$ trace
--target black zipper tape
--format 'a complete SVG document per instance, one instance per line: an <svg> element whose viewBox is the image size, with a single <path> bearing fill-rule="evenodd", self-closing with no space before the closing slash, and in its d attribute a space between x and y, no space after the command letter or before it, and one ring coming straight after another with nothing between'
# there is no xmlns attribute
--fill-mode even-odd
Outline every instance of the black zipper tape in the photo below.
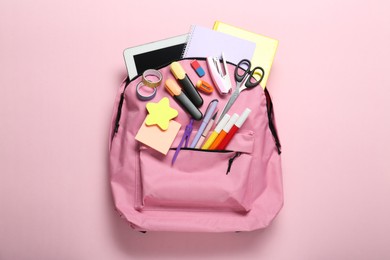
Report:
<svg viewBox="0 0 390 260"><path fill-rule="evenodd" d="M122 92L119 103L116 117L115 124L115 128L114 132L117 133L118 131L119 125L119 121L121 117L122 108L124 99L124 92Z"/></svg>
<svg viewBox="0 0 390 260"><path fill-rule="evenodd" d="M269 93L266 87L264 90L264 92L266 97L267 109L267 110L269 125L270 130L274 138L275 144L279 155L280 153L281 155L281 146L279 138L277 132L274 122L274 117L273 104Z"/></svg>
<svg viewBox="0 0 390 260"><path fill-rule="evenodd" d="M229 153L234 151L231 150L211 150L195 148L183 147L180 150L198 151L201 152L218 153ZM170 148L170 150L177 150L178 148L176 147L174 148Z"/></svg>
<svg viewBox="0 0 390 260"><path fill-rule="evenodd" d="M193 151L201 152L216 153L230 153L235 151L229 150L208 150L196 148L192 148L184 147L180 149L182 150ZM227 176L230 171L234 160L242 154L242 152L235 152L235 153L228 161L228 165L226 173ZM176 150L179 148L170 148L170 150Z"/></svg>

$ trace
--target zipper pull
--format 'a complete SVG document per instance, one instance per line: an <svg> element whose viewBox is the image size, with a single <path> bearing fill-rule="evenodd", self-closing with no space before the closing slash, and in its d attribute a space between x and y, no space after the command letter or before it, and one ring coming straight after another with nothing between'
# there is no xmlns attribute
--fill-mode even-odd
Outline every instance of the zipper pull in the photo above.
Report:
<svg viewBox="0 0 390 260"><path fill-rule="evenodd" d="M236 152L234 156L230 158L228 162L228 166L226 174L227 176L228 174L229 173L234 160L241 155L241 152Z"/></svg>

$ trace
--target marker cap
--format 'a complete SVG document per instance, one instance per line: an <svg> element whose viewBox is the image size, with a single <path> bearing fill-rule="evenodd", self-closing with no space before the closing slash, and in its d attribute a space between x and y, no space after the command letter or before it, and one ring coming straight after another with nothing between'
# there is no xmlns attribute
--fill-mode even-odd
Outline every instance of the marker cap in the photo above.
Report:
<svg viewBox="0 0 390 260"><path fill-rule="evenodd" d="M180 80L184 79L186 74L183 68L179 62L172 62L170 66L170 69L172 73L175 77L175 78Z"/></svg>
<svg viewBox="0 0 390 260"><path fill-rule="evenodd" d="M165 83L165 87L168 92L173 96L177 96L181 94L182 91L180 87L175 80L171 79L167 79Z"/></svg>
<svg viewBox="0 0 390 260"><path fill-rule="evenodd" d="M216 127L214 131L218 133L220 133L229 120L231 116L229 114L225 114L223 118L221 120Z"/></svg>
<svg viewBox="0 0 390 260"><path fill-rule="evenodd" d="M239 118L237 120L235 124L238 128L240 128L246 120L250 113L251 113L251 109L247 108L246 108Z"/></svg>
<svg viewBox="0 0 390 260"><path fill-rule="evenodd" d="M231 117L229 121L226 124L223 129L224 132L228 133L232 127L236 122L239 117L240 116L236 113L234 113Z"/></svg>

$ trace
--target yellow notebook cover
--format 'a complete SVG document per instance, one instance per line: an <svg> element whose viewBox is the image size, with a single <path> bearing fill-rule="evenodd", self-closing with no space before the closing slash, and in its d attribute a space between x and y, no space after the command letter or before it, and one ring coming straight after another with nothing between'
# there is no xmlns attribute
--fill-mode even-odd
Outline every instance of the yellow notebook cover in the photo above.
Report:
<svg viewBox="0 0 390 260"><path fill-rule="evenodd" d="M278 40L274 39L238 28L216 20L213 29L214 30L228 34L244 39L252 41L256 43L256 48L253 56L251 60L252 68L256 66L260 66L264 69L265 73L264 77L261 83L261 87L265 88L272 65L274 58L278 45Z"/></svg>

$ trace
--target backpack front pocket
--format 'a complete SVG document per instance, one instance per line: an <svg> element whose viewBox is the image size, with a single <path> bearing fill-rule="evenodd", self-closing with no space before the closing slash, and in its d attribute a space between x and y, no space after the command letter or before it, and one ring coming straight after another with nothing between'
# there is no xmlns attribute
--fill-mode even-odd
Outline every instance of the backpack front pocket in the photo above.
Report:
<svg viewBox="0 0 390 260"><path fill-rule="evenodd" d="M253 136L248 135L244 138L237 137L237 139L246 142L241 145L242 149L223 151L216 151L182 148L174 165L171 164L175 150L170 150L166 156L144 146L140 147L140 171L142 187L141 206L141 210L151 210L168 209L177 210L181 209L186 210L213 210L246 212L250 210L250 204L247 199L247 191L249 175L249 170L252 158L251 152L253 147Z"/></svg>

